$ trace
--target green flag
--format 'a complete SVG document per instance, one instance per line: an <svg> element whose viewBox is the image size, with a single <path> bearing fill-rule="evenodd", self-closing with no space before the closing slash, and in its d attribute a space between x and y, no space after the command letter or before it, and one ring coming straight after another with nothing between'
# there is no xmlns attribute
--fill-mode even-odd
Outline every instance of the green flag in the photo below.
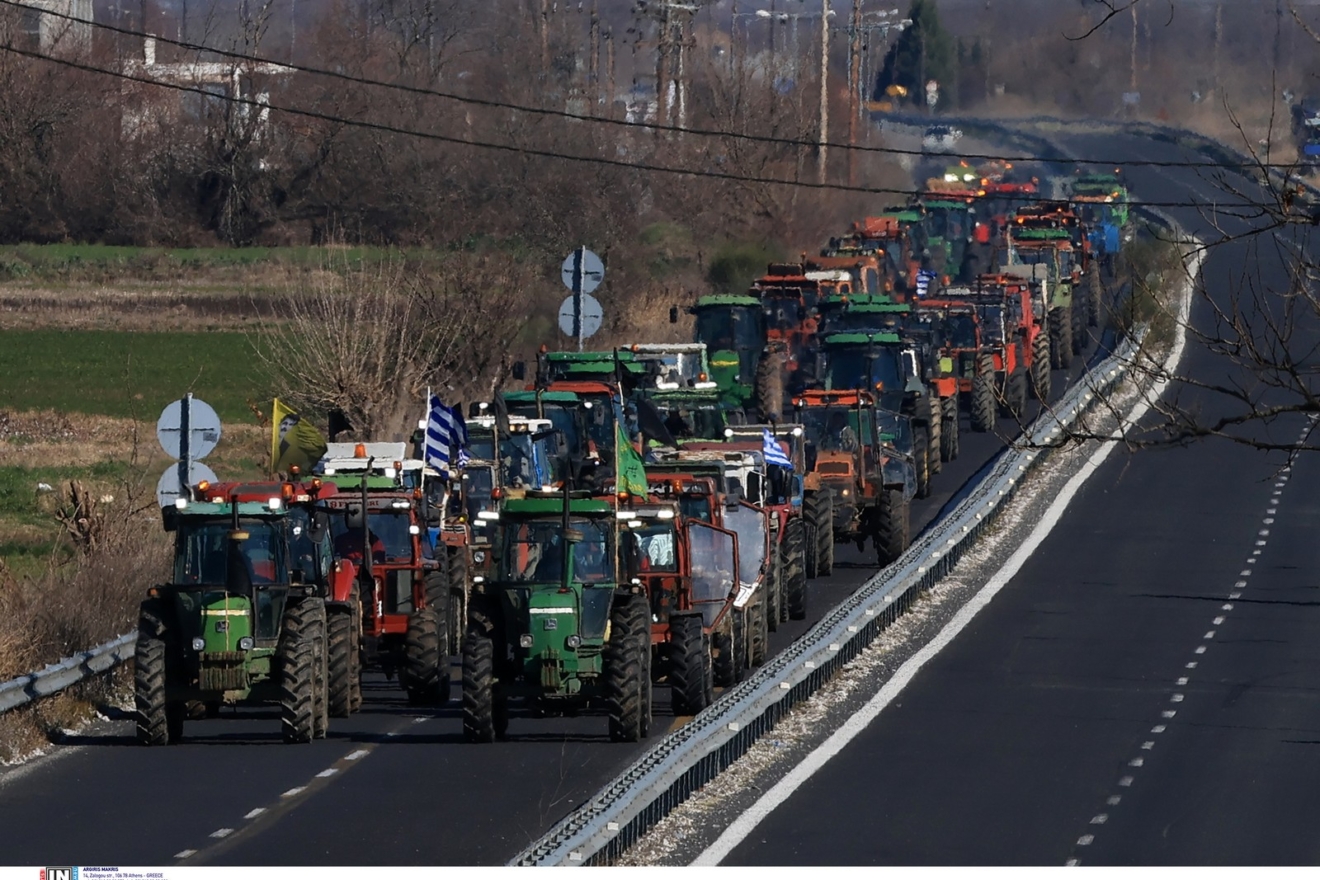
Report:
<svg viewBox="0 0 1320 880"><path fill-rule="evenodd" d="M292 466L297 466L303 474L310 473L313 467L327 451L325 438L317 428L289 407L276 399L273 407L272 430L272 471L287 473Z"/></svg>
<svg viewBox="0 0 1320 880"><path fill-rule="evenodd" d="M621 423L616 428L616 492L620 495L625 493L645 499L647 495L648 483L643 461L626 436Z"/></svg>

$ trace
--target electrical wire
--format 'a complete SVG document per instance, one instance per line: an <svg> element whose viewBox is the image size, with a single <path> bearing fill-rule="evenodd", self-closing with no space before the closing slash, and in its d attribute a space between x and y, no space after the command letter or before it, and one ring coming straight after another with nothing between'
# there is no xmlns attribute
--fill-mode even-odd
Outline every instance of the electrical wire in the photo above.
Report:
<svg viewBox="0 0 1320 880"><path fill-rule="evenodd" d="M150 38L159 43L201 53L207 53L245 63L277 65L292 71L330 78L358 85L399 91L408 94L445 99L469 105L602 125L744 141L750 143L815 149L821 146L818 141L653 123L642 123L476 97L401 83L393 83L338 71L185 41L78 17L13 0L0 0L3 5L93 27L116 34L144 39ZM1266 169L1285 171L1296 169L1296 164L1272 163L1223 163L1214 161L1081 159L1059 156L976 154L960 154L958 158L982 161L1166 168ZM926 151L905 148L826 142L823 147L832 150L897 156L930 157Z"/></svg>

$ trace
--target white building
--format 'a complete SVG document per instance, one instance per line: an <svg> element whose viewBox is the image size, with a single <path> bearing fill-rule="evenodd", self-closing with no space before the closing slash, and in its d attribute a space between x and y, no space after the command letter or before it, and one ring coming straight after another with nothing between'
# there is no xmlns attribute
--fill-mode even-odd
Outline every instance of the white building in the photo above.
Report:
<svg viewBox="0 0 1320 880"><path fill-rule="evenodd" d="M22 26L25 33L35 38L41 52L59 51L68 53L85 50L91 46L92 24L94 20L93 0L26 0L27 5L38 7L48 12L29 10L23 12ZM68 16L79 20L74 21L62 16Z"/></svg>

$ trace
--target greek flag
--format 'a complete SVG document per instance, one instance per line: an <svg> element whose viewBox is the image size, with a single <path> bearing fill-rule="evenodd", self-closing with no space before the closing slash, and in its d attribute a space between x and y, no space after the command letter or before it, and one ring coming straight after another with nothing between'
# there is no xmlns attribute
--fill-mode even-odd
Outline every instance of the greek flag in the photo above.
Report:
<svg viewBox="0 0 1320 880"><path fill-rule="evenodd" d="M916 282L916 296L923 297L927 295L931 282L937 278L937 273L928 269L923 269L918 271Z"/></svg>
<svg viewBox="0 0 1320 880"><path fill-rule="evenodd" d="M792 462L785 454L780 444L771 433L769 429L763 429L763 457L768 465L774 465L793 470Z"/></svg>
<svg viewBox="0 0 1320 880"><path fill-rule="evenodd" d="M435 468L447 479L450 472L451 452L457 451L456 466L462 467L466 460L467 429L459 408L446 407L438 397L433 395L430 401L430 410L427 424L424 456L426 464Z"/></svg>

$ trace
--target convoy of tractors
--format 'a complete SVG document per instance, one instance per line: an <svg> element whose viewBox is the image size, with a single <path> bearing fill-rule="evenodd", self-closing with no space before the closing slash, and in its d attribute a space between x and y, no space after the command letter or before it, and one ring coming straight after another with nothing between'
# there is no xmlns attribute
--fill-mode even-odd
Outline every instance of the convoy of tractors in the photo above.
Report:
<svg viewBox="0 0 1320 880"><path fill-rule="evenodd" d="M978 169L959 162L911 202L859 220L815 255L773 265L747 289L702 297L692 304L694 343L624 345L600 352L541 352L532 376L521 363L512 371L522 387L470 406L460 468L447 472L426 459L424 443L334 443L310 473L289 473L268 482L196 484L163 518L176 539L172 582L151 588L141 608L135 678L138 739L156 746L179 740L186 722L237 704L277 705L286 743L325 737L330 721L361 710L363 671L382 671L411 705L440 706L451 700L452 664L461 660L461 725L469 742L491 742L506 734L513 706L533 716L603 708L612 740L636 741L649 735L655 685L668 687L676 716L695 715L767 658L770 632L809 613L812 580L832 574L836 544L870 545L877 565L891 564L911 542L911 501L929 496L943 464L959 456L961 427L994 432L1001 417L1025 421L1031 399L1048 400L1052 368L1066 368L1104 317L1103 289L1128 225L1126 190L1114 176L1077 176L1063 202L1037 202L1037 181L1000 164Z"/></svg>

